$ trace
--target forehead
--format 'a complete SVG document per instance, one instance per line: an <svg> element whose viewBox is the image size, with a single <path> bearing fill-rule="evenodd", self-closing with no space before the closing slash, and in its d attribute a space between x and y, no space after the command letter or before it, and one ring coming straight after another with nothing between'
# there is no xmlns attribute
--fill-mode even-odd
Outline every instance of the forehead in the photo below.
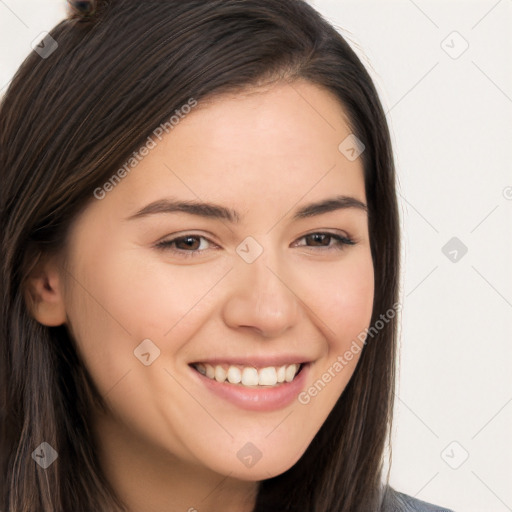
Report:
<svg viewBox="0 0 512 512"><path fill-rule="evenodd" d="M283 208L289 203L297 203L302 196L308 195L307 199L314 200L328 195L341 194L353 196L364 202L365 198L363 171L361 159L348 159L339 146L351 133L346 114L341 104L332 93L311 83L301 81L292 83L279 83L269 87L249 90L242 93L218 96L201 101L160 139L154 138L155 146L108 196L110 203L124 210L139 207L145 202L154 201L168 194L192 200L207 199L248 210L262 204Z"/></svg>
<svg viewBox="0 0 512 512"><path fill-rule="evenodd" d="M200 137L201 145L221 149L225 152L235 154L238 150L260 154L261 150L267 156L282 156L290 161L294 160L294 154L312 154L314 149L329 150L337 150L338 137L348 135L350 131L348 118L340 102L332 92L304 80L291 83L279 82L270 86L249 89L236 94L224 94L205 99L186 117L179 124L180 129L177 136L167 138L165 143L179 142L179 139L189 139L193 137Z"/></svg>

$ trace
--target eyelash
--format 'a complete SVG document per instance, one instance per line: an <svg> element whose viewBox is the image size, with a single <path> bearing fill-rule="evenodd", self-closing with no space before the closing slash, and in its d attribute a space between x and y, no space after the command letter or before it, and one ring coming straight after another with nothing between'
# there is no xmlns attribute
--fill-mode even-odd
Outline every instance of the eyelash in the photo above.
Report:
<svg viewBox="0 0 512 512"><path fill-rule="evenodd" d="M194 235L183 235L182 236L160 242L155 245L156 248L162 250L170 251L186 258L194 257L203 252L209 250L207 249L201 251L197 250L187 251L188 250L170 248L171 246L180 241L191 238L202 239L206 240L210 243L214 243L207 238L201 235ZM333 250L338 251L343 251L347 245L355 245L356 243L353 239L343 236L328 232L314 232L303 236L298 240L316 235L324 235L335 240L337 242L335 246L300 246L303 247L317 247L325 251L329 251Z"/></svg>

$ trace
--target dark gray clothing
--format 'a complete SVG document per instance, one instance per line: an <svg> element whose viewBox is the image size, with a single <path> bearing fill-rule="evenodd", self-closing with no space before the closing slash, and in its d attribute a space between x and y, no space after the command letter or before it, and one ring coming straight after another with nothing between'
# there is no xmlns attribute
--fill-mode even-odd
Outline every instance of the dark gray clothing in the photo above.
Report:
<svg viewBox="0 0 512 512"><path fill-rule="evenodd" d="M440 506L434 505L399 492L388 486L384 499L381 512L453 512L453 511Z"/></svg>

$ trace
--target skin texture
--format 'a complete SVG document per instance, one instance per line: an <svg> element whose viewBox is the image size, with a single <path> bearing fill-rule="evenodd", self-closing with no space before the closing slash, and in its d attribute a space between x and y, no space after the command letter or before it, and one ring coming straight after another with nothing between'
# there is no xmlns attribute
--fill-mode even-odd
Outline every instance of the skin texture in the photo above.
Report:
<svg viewBox="0 0 512 512"><path fill-rule="evenodd" d="M293 212L301 206L341 194L366 202L361 158L350 162L337 147L351 133L342 107L332 94L308 82L279 83L241 95L221 96L195 107L103 200L94 199L73 223L62 266L50 257L30 281L34 317L43 325L67 325L101 394L106 397L109 415L96 414L94 428L103 466L111 483L133 511L248 511L252 509L258 482L287 470L299 459L329 414L352 375L360 354L356 354L307 405L296 400L277 411L246 411L211 393L188 364L213 358L286 355L298 355L311 362L304 391L322 376L371 322L374 280L366 211L350 208L292 221ZM163 213L125 220L150 202L170 196L183 200L206 200L238 211L240 223L180 213ZM145 367L133 353L143 339L151 339L161 352L151 365ZM249 264L235 250L250 235L263 247L263 254ZM261 451L261 459L250 468L242 463L236 453L249 441ZM334 238L319 241L305 235L327 231L352 238L357 244L338 246ZM158 242L185 235L203 236L187 247L183 242L165 250L154 248Z"/></svg>

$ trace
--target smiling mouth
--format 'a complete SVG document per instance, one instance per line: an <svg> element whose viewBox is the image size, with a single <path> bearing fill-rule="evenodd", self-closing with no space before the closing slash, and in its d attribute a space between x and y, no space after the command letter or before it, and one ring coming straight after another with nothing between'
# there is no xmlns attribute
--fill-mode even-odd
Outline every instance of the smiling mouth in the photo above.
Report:
<svg viewBox="0 0 512 512"><path fill-rule="evenodd" d="M212 365L208 363L192 363L191 367L205 377L220 383L226 383L250 388L267 387L271 386L275 387L283 384L292 382L302 369L305 363L299 364L295 363L279 366L270 366L258 369L253 366L235 365Z"/></svg>

